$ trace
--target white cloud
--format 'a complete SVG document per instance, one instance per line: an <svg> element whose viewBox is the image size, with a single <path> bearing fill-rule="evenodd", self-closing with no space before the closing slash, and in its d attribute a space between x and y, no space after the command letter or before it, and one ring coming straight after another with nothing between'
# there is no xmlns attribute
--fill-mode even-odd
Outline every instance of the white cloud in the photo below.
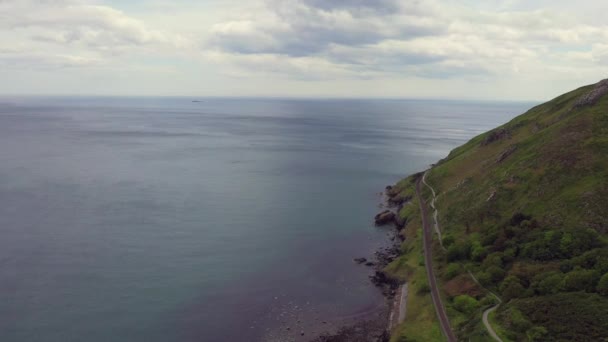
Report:
<svg viewBox="0 0 608 342"><path fill-rule="evenodd" d="M189 84L188 93L197 87L219 94L247 95L250 89L238 94L232 92L243 84L264 81L269 95L297 95L300 91L313 89L330 94L337 89L329 83L365 85L386 82L393 91L404 89L404 96L424 96L433 89L440 89L444 96L451 97L462 92L464 83L473 87L496 85L495 97L501 97L507 85L518 84L513 97L539 97L603 78L608 71L608 29L600 14L608 10L608 4L590 0L580 0L576 5L566 0L487 1L457 0L259 0L245 2L230 0L196 3L184 0L147 2L125 2L98 0L0 0L0 67L15 80L26 74L33 79L37 69L49 79L75 77L69 84L79 84L78 74L87 75L82 81L114 78L124 82L124 89L145 89L154 79L160 85ZM64 92L81 91L84 87L64 88ZM11 86L0 84L0 92L10 90ZM127 70L134 70L132 78L123 77ZM176 78L167 83L168 74ZM339 93L344 94L349 89L341 88Z"/></svg>

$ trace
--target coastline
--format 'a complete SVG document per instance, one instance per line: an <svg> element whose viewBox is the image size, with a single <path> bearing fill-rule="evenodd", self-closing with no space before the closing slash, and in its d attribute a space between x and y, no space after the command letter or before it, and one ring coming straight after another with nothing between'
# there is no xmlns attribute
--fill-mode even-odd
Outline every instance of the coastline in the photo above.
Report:
<svg viewBox="0 0 608 342"><path fill-rule="evenodd" d="M381 292L385 300L383 312L359 319L354 323L341 327L334 333L322 335L312 340L312 342L365 342L369 341L388 342L394 329L404 320L407 309L407 298L409 291L407 282L401 282L386 275L384 268L401 254L400 249L403 239L400 233L404 223L399 221L398 214L403 203L395 202L390 193L392 186L387 186L382 194L382 199L380 205L384 210L374 217L376 229L386 229L389 234L389 246L379 248L373 255L373 261L363 257L354 258L354 261L364 267L370 267L374 270L374 274L369 276L370 280Z"/></svg>

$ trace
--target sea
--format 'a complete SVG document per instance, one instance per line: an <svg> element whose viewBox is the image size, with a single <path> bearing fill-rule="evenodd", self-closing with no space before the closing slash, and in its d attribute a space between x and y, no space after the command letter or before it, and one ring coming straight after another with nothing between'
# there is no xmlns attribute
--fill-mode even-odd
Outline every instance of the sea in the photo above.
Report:
<svg viewBox="0 0 608 342"><path fill-rule="evenodd" d="M373 260L374 251L389 244L390 228L374 228L373 217L380 209L383 188L412 173L421 171L473 137L507 121L531 107L534 103L379 99L281 99L159 97L0 97L0 342L51 342L287 341L305 341L385 308L384 298L368 279L373 270L352 260L361 256Z"/></svg>

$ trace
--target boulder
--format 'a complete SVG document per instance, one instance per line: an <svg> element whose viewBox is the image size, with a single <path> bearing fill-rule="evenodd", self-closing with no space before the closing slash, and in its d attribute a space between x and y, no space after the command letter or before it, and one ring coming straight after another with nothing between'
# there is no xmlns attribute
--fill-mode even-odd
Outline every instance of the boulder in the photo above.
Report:
<svg viewBox="0 0 608 342"><path fill-rule="evenodd" d="M395 222L396 214L389 210L384 210L376 215L374 218L375 224L378 226L386 225L387 224L393 223Z"/></svg>

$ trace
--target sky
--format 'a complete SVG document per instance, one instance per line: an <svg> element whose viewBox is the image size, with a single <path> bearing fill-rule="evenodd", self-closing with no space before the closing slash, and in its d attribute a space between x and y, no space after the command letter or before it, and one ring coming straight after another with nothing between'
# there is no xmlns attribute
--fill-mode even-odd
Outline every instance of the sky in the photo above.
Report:
<svg viewBox="0 0 608 342"><path fill-rule="evenodd" d="M297 97L431 98L493 100L546 100L577 87L608 78L608 24L605 20L608 1L598 0L314 0L172 0L0 0L0 95L25 95L228 96Z"/></svg>

